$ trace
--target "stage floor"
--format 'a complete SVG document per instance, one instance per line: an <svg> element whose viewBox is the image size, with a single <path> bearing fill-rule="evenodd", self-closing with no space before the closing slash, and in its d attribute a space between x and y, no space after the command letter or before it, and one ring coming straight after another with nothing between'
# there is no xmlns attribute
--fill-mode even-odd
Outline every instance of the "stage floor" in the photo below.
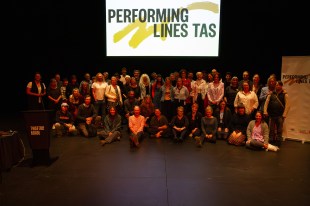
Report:
<svg viewBox="0 0 310 206"><path fill-rule="evenodd" d="M19 134L24 141L26 152L25 161L8 171L2 173L2 183L0 183L0 206L33 205L37 206L76 205L99 205L114 206L130 205L137 206L144 205L173 206L182 205L187 206L249 205L254 206L275 205L309 205L310 199L310 144L292 141L285 141L279 152L252 151L245 148L227 145L225 141L219 141L215 144L205 143L202 148L196 148L194 141L187 140L180 144L176 144L167 139L144 139L140 149L130 149L128 138L124 128L122 140L105 146L100 146L98 138L85 138L80 136L74 137L52 138L50 152L51 158L59 158L49 166L42 166L30 167L31 153L22 124L11 129L20 129ZM10 126L8 121L2 125Z"/></svg>

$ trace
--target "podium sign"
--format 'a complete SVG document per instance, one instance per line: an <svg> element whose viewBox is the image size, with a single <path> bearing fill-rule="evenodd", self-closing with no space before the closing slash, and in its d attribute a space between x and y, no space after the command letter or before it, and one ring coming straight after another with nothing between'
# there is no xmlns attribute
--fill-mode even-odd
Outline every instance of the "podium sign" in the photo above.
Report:
<svg viewBox="0 0 310 206"><path fill-rule="evenodd" d="M50 161L49 151L50 143L50 133L52 126L52 119L55 118L55 114L53 110L30 110L26 111L23 111L25 121L26 125L27 136L29 141L30 147L32 149L33 159L33 163L36 164L41 162L43 163L47 163L47 165Z"/></svg>
<svg viewBox="0 0 310 206"><path fill-rule="evenodd" d="M52 125L52 121L51 120L53 112L52 110L30 110L28 111L24 111L24 118L25 118L27 134L29 142L31 149L49 149L50 145L50 133Z"/></svg>

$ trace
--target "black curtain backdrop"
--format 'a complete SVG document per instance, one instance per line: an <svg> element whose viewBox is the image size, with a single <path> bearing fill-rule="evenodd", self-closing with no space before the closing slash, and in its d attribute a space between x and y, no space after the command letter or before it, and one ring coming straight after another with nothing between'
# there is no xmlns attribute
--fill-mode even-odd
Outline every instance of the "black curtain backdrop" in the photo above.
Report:
<svg viewBox="0 0 310 206"><path fill-rule="evenodd" d="M309 16L305 6L298 1L293 2L286 0L238 1L222 0L221 11L220 44L220 56L215 58L153 57L143 58L125 57L127 58L106 57L105 50L105 2L101 0L84 1L62 0L28 1L16 0L11 2L9 13L5 21L7 25L5 32L8 36L5 40L9 47L5 49L7 55L3 64L4 90L4 95L13 101L9 104L10 108L4 112L18 112L26 108L25 91L27 83L33 79L34 72L39 71L43 74L43 81L47 84L52 76L58 71L62 77L68 77L72 74L77 74L80 80L85 72L90 72L92 76L99 72L107 71L111 74L118 72L125 66L129 69L129 75L135 69L139 69L143 72L150 73L154 71L165 75L183 68L194 71L203 70L211 71L214 67L223 74L228 71L241 78L244 70L250 71L251 76L255 73L259 73L264 84L269 74L274 73L279 77L281 72L281 57L287 55L309 55L309 33L307 28L309 23Z"/></svg>

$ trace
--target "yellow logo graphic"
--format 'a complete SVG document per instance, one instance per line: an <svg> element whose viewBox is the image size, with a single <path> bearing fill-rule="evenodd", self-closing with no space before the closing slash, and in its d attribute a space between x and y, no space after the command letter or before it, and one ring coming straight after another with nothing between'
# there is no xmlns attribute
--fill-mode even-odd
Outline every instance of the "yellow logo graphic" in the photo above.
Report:
<svg viewBox="0 0 310 206"><path fill-rule="evenodd" d="M135 29L138 28L138 29L133 35L129 41L129 46L133 48L137 48L140 44L143 41L151 35L153 34L154 30L154 25L147 27L147 22L143 22L143 23L137 20L137 21L126 26L126 27L114 34L114 37L113 42L116 43L118 42ZM218 4L217 4L210 2L194 2L196 3L189 4L186 8L189 10L206 10L210 11L214 13L219 13L219 9ZM156 31L160 32L162 27L158 24L156 24ZM160 37L163 41L167 38L165 37ZM167 24L170 22L163 22L161 23Z"/></svg>

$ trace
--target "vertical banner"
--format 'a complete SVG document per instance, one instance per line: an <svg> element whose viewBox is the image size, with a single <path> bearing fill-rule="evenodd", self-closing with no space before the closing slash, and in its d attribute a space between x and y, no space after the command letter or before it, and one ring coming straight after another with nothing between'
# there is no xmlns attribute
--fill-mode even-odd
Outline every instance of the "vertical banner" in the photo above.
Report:
<svg viewBox="0 0 310 206"><path fill-rule="evenodd" d="M282 59L282 80L284 84L284 89L287 91L291 105L290 110L285 121L284 130L283 134L284 138L299 140L303 142L310 141L310 122L309 124L310 108L310 56L283 56Z"/></svg>

